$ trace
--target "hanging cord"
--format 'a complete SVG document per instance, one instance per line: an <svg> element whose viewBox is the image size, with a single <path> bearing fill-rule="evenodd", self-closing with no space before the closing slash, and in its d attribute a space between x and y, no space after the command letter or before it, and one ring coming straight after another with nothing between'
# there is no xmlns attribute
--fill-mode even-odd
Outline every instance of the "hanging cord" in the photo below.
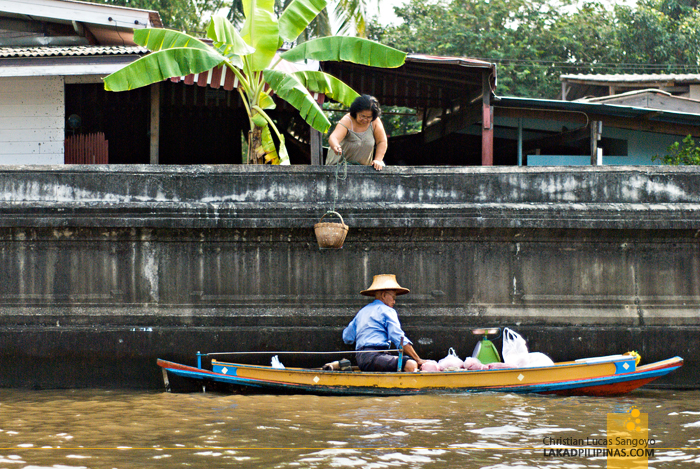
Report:
<svg viewBox="0 0 700 469"><path fill-rule="evenodd" d="M339 193L338 191L339 181L343 181L347 180L347 168L348 164L347 160L343 154L341 162L336 165L335 170L335 183L334 196L331 209L329 212L335 212ZM341 175L340 171L341 165L343 169Z"/></svg>

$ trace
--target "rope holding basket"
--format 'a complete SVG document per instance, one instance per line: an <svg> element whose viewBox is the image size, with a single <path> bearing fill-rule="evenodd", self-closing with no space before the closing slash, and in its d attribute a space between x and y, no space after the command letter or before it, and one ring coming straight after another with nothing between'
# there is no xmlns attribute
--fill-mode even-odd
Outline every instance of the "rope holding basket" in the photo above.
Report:
<svg viewBox="0 0 700 469"><path fill-rule="evenodd" d="M314 231L320 248L330 248L337 249L341 248L349 229L344 223L341 215L335 211L327 211L314 226ZM340 223L328 222L323 222L323 219L328 215L335 215L340 219Z"/></svg>

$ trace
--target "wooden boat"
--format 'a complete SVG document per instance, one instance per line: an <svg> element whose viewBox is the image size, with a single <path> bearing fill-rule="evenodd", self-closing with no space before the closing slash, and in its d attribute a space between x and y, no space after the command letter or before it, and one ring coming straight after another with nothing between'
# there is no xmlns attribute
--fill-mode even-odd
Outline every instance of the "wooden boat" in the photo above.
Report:
<svg viewBox="0 0 700 469"><path fill-rule="evenodd" d="M328 371L320 369L288 368L281 369L268 366L249 365L212 360L212 370L201 368L201 357L207 354L198 354L198 366L194 367L159 359L157 363L162 368L166 389L170 390L171 381L180 380L201 388L223 390L253 390L276 393L306 393L326 395L407 395L427 393L496 392L557 394L564 395L592 395L597 396L625 394L681 367L684 359L676 357L638 367L633 355L617 355L557 363L552 366L474 371L463 370L430 373L338 371Z"/></svg>

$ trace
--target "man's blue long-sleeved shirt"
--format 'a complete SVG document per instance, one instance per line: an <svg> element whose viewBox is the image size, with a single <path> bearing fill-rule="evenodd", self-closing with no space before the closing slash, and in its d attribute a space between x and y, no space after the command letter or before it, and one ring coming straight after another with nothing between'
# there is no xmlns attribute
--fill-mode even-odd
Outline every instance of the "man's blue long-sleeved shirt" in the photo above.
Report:
<svg viewBox="0 0 700 469"><path fill-rule="evenodd" d="M364 347L384 347L388 346L390 341L398 347L401 342L401 338L404 337L404 345L412 343L405 335L401 327L396 311L379 300L375 300L360 310L355 317L343 331L343 339L346 344L356 343L356 349L360 349Z"/></svg>

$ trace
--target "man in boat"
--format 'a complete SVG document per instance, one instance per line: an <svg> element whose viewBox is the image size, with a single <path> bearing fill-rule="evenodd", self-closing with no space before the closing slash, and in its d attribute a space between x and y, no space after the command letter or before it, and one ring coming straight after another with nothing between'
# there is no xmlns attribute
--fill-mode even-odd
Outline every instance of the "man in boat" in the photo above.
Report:
<svg viewBox="0 0 700 469"><path fill-rule="evenodd" d="M409 372L418 371L419 366L424 362L415 351L410 340L405 335L400 324L397 313L393 308L396 296L409 293L410 290L402 287L397 283L395 275L391 274L374 275L373 283L367 290L361 291L361 295L372 296L376 299L360 310L343 332L343 339L346 344L355 343L357 352L356 358L359 368L363 371L398 371L398 357L389 353L390 343L394 343L399 348L402 343L404 352L401 370Z"/></svg>

